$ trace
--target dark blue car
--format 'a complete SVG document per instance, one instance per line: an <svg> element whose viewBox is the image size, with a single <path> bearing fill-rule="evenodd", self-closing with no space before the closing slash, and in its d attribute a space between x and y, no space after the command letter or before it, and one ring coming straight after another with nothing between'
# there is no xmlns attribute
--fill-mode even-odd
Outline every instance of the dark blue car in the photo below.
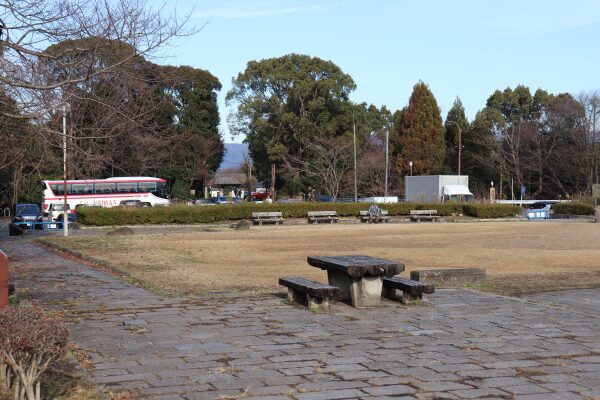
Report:
<svg viewBox="0 0 600 400"><path fill-rule="evenodd" d="M37 204L17 204L15 207L15 213L12 222L17 224L21 226L34 227L37 229L43 229L42 221L43 223L43 217L40 208Z"/></svg>

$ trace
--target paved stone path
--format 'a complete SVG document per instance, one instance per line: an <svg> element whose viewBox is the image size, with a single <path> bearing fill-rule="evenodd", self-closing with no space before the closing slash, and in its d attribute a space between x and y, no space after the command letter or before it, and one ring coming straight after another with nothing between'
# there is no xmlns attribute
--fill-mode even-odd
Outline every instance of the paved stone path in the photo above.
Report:
<svg viewBox="0 0 600 400"><path fill-rule="evenodd" d="M463 290L440 290L421 306L407 307L391 302L377 309L357 310L343 304L335 304L329 313L315 313L284 304L281 298L271 297L199 301L163 298L96 270L48 252L23 238L3 240L0 246L11 258L11 272L21 293L55 309L68 310L76 317L70 325L72 340L90 352L94 366L89 374L104 392L127 390L142 399L291 399L302 400L335 399L544 399L600 399L600 323L598 308L600 290L572 291L535 296L529 302Z"/></svg>

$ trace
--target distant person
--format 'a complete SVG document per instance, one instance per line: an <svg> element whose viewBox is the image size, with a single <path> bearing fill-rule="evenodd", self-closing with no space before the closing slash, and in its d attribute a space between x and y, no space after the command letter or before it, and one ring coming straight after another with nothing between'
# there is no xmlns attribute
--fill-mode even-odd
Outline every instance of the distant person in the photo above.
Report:
<svg viewBox="0 0 600 400"><path fill-rule="evenodd" d="M380 218L381 218L382 212L381 208L376 205L377 204L372 204L369 209L368 211L369 215L369 223L374 222L379 222Z"/></svg>
<svg viewBox="0 0 600 400"><path fill-rule="evenodd" d="M273 203L273 201L269 195L265 198L265 203Z"/></svg>

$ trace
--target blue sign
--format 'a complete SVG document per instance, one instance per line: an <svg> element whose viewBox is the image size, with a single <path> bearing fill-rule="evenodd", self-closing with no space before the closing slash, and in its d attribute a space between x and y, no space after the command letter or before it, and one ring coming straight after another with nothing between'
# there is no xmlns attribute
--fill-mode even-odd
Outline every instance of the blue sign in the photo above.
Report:
<svg viewBox="0 0 600 400"><path fill-rule="evenodd" d="M521 196L524 196L526 192L526 190L525 186L521 185L520 192L521 192Z"/></svg>

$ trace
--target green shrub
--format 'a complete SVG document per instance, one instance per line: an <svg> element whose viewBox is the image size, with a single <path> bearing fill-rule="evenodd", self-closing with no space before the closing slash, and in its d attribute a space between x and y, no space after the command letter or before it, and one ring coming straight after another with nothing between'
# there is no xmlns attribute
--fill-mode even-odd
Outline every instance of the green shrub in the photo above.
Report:
<svg viewBox="0 0 600 400"><path fill-rule="evenodd" d="M569 215L594 215L595 211L595 206L591 204L583 203L576 203L571 202L567 203L559 203L552 205L552 211L554 214Z"/></svg>
<svg viewBox="0 0 600 400"><path fill-rule="evenodd" d="M360 211L367 210L370 204L362 203L316 203L300 202L296 203L256 204L248 203L234 205L192 206L179 205L167 207L139 208L88 208L82 207L77 210L78 220L85 225L104 226L150 224L177 224L210 223L231 220L250 219L252 212L267 211L281 211L284 218L306 218L308 211L336 211L341 217L358 216ZM521 211L519 207L506 205L484 205L480 204L468 205L454 203L438 204L395 203L379 205L393 216L407 216L413 209L436 209L441 216L461 213L480 218L492 218L513 216Z"/></svg>
<svg viewBox="0 0 600 400"><path fill-rule="evenodd" d="M459 214L463 213L463 204L459 203L422 203L414 205L414 207L410 209L425 210L436 210L440 216L446 216L454 214Z"/></svg>
<svg viewBox="0 0 600 400"><path fill-rule="evenodd" d="M516 215L521 213L521 207L515 205L505 204L466 204L462 206L464 214L468 216L479 218L498 218L513 217Z"/></svg>

